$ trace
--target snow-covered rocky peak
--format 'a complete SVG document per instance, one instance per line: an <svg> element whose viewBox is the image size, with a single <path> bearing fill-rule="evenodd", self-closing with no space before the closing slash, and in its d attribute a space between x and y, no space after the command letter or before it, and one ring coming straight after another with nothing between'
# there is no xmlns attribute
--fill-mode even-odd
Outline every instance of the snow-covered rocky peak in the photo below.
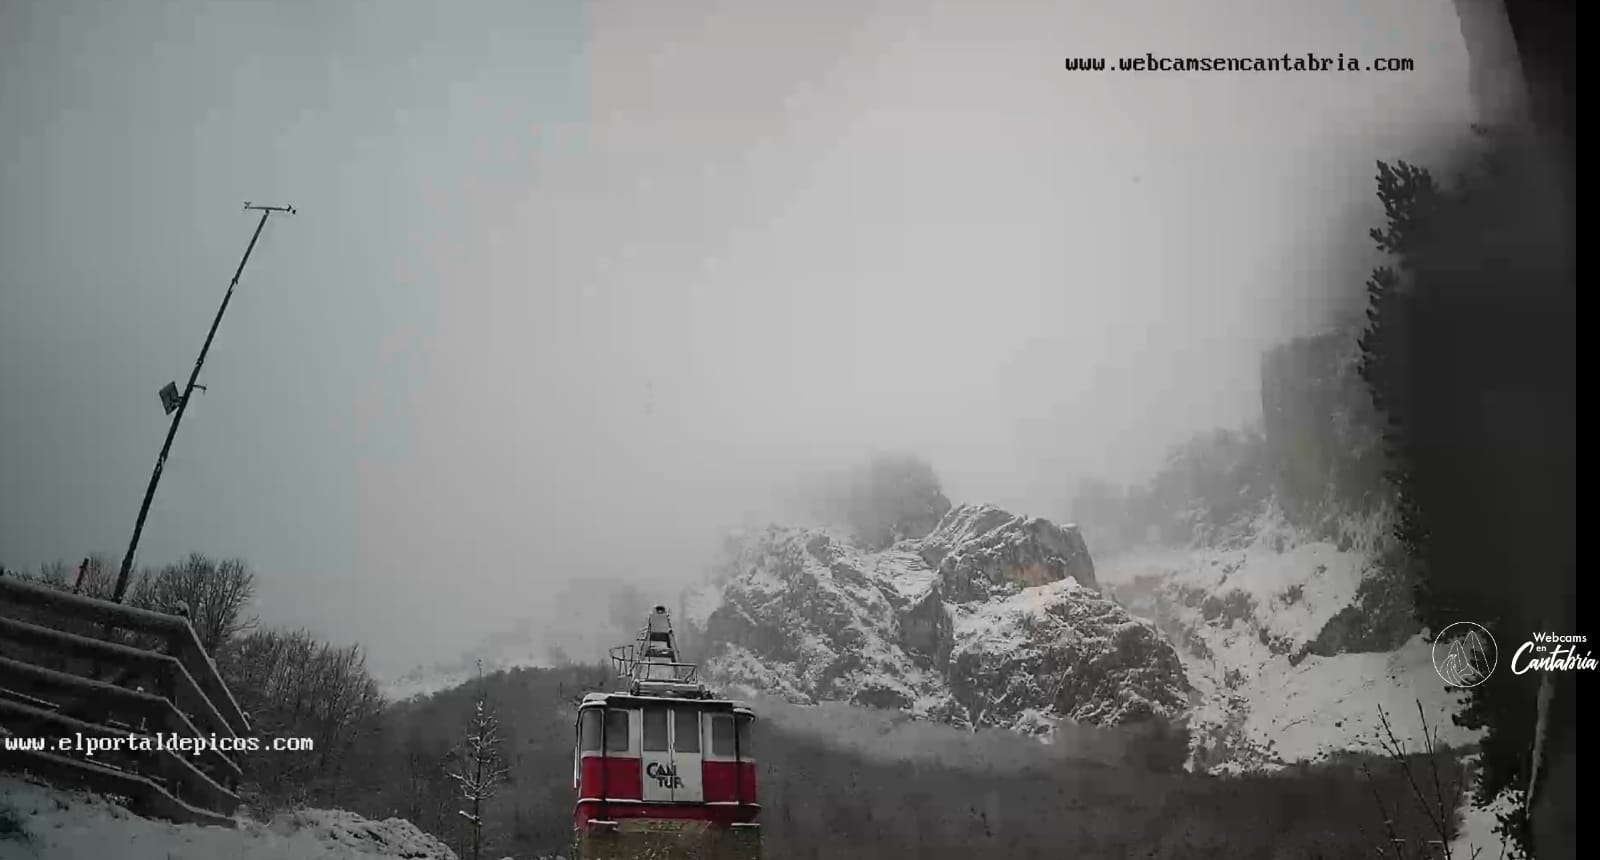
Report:
<svg viewBox="0 0 1600 860"><path fill-rule="evenodd" d="M916 550L925 563L939 572L947 600L961 602L1013 595L1025 589L1071 578L1089 589L1097 589L1094 566L1085 543L1076 526L1058 524L1041 518L1016 516L993 505L960 505L947 513L929 536L916 543Z"/></svg>
<svg viewBox="0 0 1600 860"><path fill-rule="evenodd" d="M714 682L804 704L831 700L899 710L963 726L998 726L1043 736L1062 718L1108 726L1160 718L1179 721L1187 711L1189 687L1176 653L1151 623L1139 621L1098 592L1089 554L1075 528L980 505L952 508L928 536L876 551L861 548L844 534L825 528L769 527L738 538L713 582L685 596L684 636Z"/></svg>

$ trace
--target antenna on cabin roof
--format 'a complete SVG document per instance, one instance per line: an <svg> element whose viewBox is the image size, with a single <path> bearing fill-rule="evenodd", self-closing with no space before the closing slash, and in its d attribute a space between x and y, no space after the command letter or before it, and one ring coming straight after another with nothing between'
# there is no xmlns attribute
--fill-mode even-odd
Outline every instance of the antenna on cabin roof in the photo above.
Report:
<svg viewBox="0 0 1600 860"><path fill-rule="evenodd" d="M711 695L697 678L698 664L682 662L668 611L664 605L656 605L649 615L634 644L614 647L610 650L613 667L620 679L628 682L631 694L697 698L705 698Z"/></svg>

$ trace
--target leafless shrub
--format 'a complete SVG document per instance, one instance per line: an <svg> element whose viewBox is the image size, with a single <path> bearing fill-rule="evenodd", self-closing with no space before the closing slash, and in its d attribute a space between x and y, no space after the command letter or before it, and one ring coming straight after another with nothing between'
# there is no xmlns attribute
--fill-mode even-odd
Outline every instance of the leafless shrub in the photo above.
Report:
<svg viewBox="0 0 1600 860"><path fill-rule="evenodd" d="M256 595L255 577L242 559L217 561L195 552L182 562L142 573L133 586L129 600L131 605L163 612L186 615L207 652L213 654L224 644L256 627L258 619L245 613Z"/></svg>
<svg viewBox="0 0 1600 860"><path fill-rule="evenodd" d="M1460 836L1457 817L1471 779L1465 765L1454 760L1440 743L1438 729L1429 725L1422 702L1417 700L1417 710L1423 733L1423 745L1420 764L1416 761L1418 754L1408 751L1404 742L1398 738L1389 714L1379 707L1381 734L1378 740L1386 757L1400 775L1407 790L1406 799L1421 815L1426 827L1420 832L1403 833L1399 823L1399 800L1392 809L1374 786L1372 795L1379 808L1384 826L1384 833L1374 846L1379 856L1396 860L1488 860L1476 846L1468 857L1459 857L1453 844ZM1511 860L1510 845L1502 838L1498 860ZM1363 762L1361 769L1371 788L1376 782L1369 766ZM1455 773L1446 774L1440 767L1454 767Z"/></svg>

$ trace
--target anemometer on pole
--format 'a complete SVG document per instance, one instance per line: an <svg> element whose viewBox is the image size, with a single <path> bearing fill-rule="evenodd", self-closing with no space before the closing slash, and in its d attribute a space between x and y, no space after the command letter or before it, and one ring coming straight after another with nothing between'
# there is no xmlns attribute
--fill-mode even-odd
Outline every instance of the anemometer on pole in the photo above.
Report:
<svg viewBox="0 0 1600 860"><path fill-rule="evenodd" d="M197 389L204 391L205 387L196 383L218 328L245 267L269 216L275 213L294 215L296 211L294 207L257 205L247 201L244 205L244 211L261 211L260 219L216 314L185 388L180 392L175 382L170 382L160 390L160 396L164 410L173 417L142 502L128 549L120 567L113 600L120 602L127 588L138 544L153 498L176 434L192 394Z"/></svg>

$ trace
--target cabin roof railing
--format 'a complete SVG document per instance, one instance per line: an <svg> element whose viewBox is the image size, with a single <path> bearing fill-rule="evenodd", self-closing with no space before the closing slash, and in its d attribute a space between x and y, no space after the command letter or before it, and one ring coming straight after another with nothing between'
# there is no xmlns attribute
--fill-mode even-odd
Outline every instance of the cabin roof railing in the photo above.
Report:
<svg viewBox="0 0 1600 860"><path fill-rule="evenodd" d="M628 685L629 691L636 694L646 692L688 698L704 698L711 695L698 679L698 664L681 660L676 636L665 606L656 606L631 644L610 648L610 656L615 674Z"/></svg>

